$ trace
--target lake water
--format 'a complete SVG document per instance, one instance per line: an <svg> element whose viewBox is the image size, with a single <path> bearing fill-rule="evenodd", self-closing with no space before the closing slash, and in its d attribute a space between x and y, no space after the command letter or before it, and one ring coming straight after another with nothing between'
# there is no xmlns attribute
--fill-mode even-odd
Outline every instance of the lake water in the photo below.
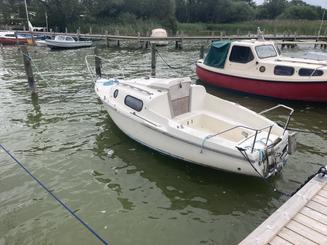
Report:
<svg viewBox="0 0 327 245"><path fill-rule="evenodd" d="M4 47L0 52L0 141L38 178L56 195L111 244L156 245L177 244L181 245L204 244L236 244L288 199L272 190L274 186L283 191L292 192L310 175L318 169L319 165L326 164L327 136L320 133L327 130L326 105L282 102L296 110L289 127L316 131L312 134L298 134L298 148L296 154L291 156L287 165L281 174L270 179L266 182L258 178L227 173L198 166L161 155L131 140L116 127L95 94L92 83L84 62L84 57L93 53L93 48L53 52L45 48L30 47L29 50L35 65L34 70L39 92L38 98L32 98L27 85L21 55L16 47ZM99 244L98 240L65 210L11 159L0 150L0 244ZM109 61L103 67L104 72L115 76L123 74L126 78L150 75L150 50L135 49L131 44L123 43L121 49L101 47L99 53ZM175 51L173 45L158 50L167 63L180 69L170 69L158 56L157 77L192 76L195 82L194 62L199 57L199 45L186 44L182 51ZM209 92L258 111L276 105L280 101L207 87ZM286 51L291 55L301 56L307 52L320 51L307 48ZM270 114L270 118L282 122L287 118L281 110Z"/></svg>

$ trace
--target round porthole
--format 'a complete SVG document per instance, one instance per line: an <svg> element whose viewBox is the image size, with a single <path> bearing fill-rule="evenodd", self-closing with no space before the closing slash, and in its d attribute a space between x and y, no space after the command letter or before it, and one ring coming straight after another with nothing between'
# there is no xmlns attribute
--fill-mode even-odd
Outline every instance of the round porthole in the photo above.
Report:
<svg viewBox="0 0 327 245"><path fill-rule="evenodd" d="M264 66L260 66L259 71L261 72L265 72L266 68Z"/></svg>
<svg viewBox="0 0 327 245"><path fill-rule="evenodd" d="M118 95L118 91L119 93L118 89L116 89L113 94L113 96L115 99Z"/></svg>

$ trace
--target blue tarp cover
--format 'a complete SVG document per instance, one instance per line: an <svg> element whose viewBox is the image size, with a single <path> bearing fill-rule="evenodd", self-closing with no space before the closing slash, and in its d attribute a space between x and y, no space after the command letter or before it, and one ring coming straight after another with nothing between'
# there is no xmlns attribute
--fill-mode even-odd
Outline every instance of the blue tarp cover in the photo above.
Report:
<svg viewBox="0 0 327 245"><path fill-rule="evenodd" d="M231 42L229 41L217 41L213 42L206 57L204 61L204 64L210 66L220 68L224 68L225 62L230 46Z"/></svg>

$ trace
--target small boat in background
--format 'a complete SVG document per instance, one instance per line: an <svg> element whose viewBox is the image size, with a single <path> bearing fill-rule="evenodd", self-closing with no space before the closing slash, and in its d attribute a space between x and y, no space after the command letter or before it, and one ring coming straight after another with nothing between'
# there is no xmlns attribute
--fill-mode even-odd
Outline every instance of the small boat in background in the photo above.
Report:
<svg viewBox="0 0 327 245"><path fill-rule="evenodd" d="M4 45L11 45L22 44L26 44L28 41L28 37L17 34L13 31L6 31L4 32L0 32L0 43Z"/></svg>
<svg viewBox="0 0 327 245"><path fill-rule="evenodd" d="M293 152L295 140L286 129L293 111L290 107L280 105L261 112L264 113L281 106L291 111L284 128L263 116L239 105L208 94L203 86L192 84L190 78L171 78L167 79L153 78L141 78L128 80L106 79L98 79L95 83L95 90L115 124L128 136L138 142L161 153L190 162L205 166L241 174L267 178L279 172L286 163L289 155Z"/></svg>
<svg viewBox="0 0 327 245"><path fill-rule="evenodd" d="M46 35L38 35L36 38L35 42L36 46L41 47L46 47L48 46L46 41L49 40L51 40L51 37Z"/></svg>
<svg viewBox="0 0 327 245"><path fill-rule="evenodd" d="M81 48L88 47L92 46L92 41L77 41L72 37L71 36L57 35L54 40L46 40L46 45L52 49L68 49Z"/></svg>
<svg viewBox="0 0 327 245"><path fill-rule="evenodd" d="M196 72L200 80L209 84L225 88L253 94L267 96L281 99L290 100L320 102L327 102L327 61L320 61L311 59L287 57L281 56L278 49L272 41L268 41L264 40L219 41L213 42L205 59L198 60L196 67Z"/></svg>
<svg viewBox="0 0 327 245"><path fill-rule="evenodd" d="M166 38L168 37L167 32L165 29L161 28L156 28L158 29L153 29L151 33L150 37L157 38ZM157 41L153 41L149 42L152 44L152 43L157 45L158 46L164 46L168 45L168 41L166 40L155 40Z"/></svg>

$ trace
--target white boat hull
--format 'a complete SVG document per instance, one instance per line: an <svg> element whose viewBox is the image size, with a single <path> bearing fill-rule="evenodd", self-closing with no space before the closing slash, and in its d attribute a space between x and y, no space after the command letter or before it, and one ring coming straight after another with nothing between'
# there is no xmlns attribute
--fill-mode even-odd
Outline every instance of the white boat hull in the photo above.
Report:
<svg viewBox="0 0 327 245"><path fill-rule="evenodd" d="M68 49L79 48L88 47L92 46L92 41L83 41L67 42L63 41L47 40L46 42L48 47L49 47L52 49Z"/></svg>
<svg viewBox="0 0 327 245"><path fill-rule="evenodd" d="M111 118L119 129L123 131L128 136L134 140L152 149L169 156L179 159L208 167L226 171L255 176L259 176L257 172L251 166L243 157L240 153L236 155L233 152L215 151L205 148L201 154L201 144L198 144L175 138L166 133L161 132L143 123L131 119L130 116L125 115L121 112L119 112L107 104L104 104Z"/></svg>

